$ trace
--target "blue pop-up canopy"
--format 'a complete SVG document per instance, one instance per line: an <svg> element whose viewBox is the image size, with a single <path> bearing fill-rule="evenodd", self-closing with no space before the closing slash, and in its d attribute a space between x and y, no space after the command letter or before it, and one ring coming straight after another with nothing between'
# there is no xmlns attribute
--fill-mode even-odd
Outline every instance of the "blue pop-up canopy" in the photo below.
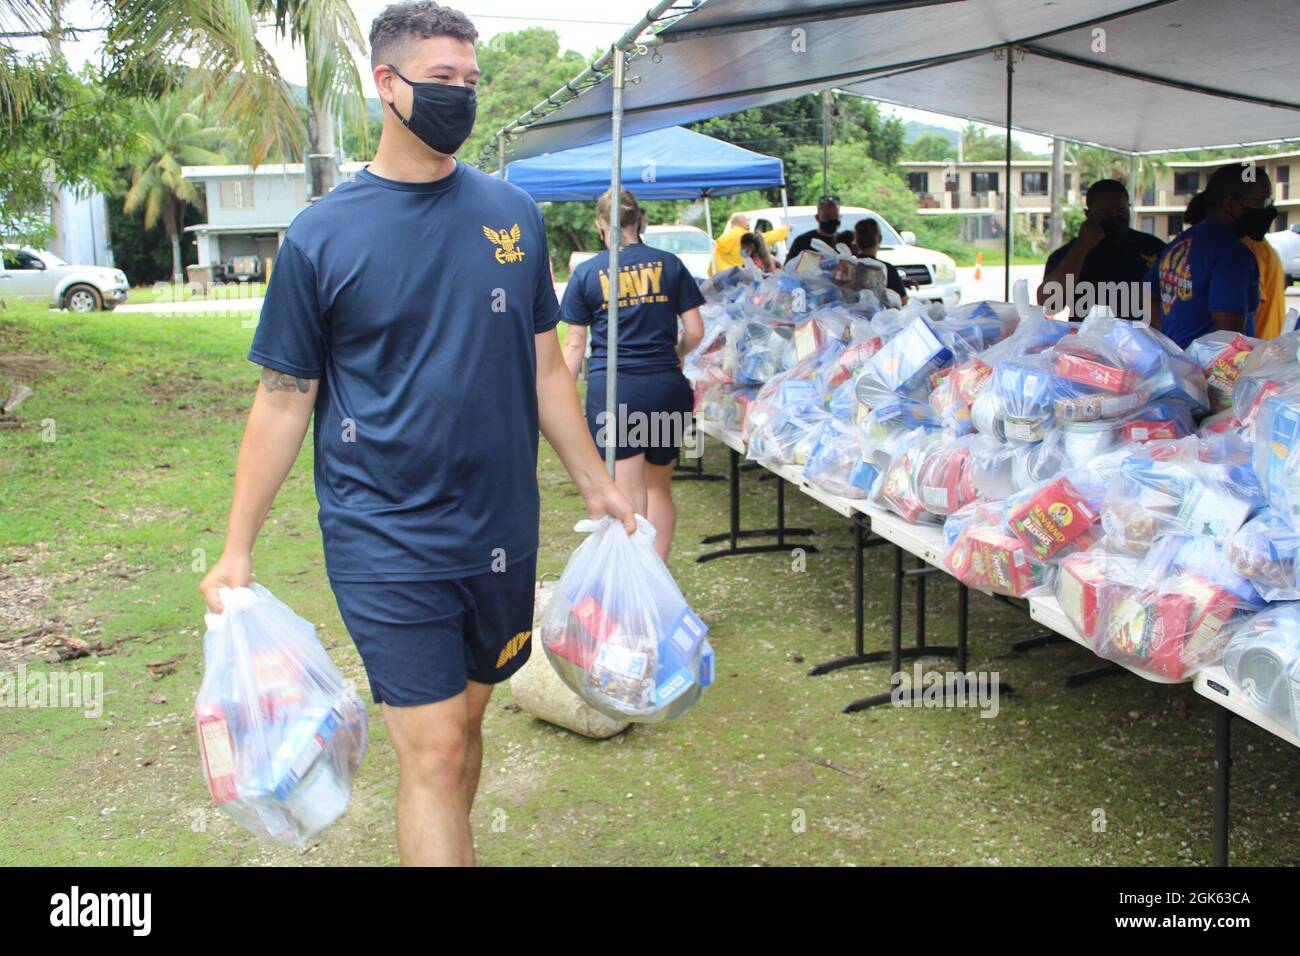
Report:
<svg viewBox="0 0 1300 956"><path fill-rule="evenodd" d="M622 185L640 200L691 200L785 186L782 160L756 153L680 127L674 127L623 138ZM612 160L612 144L608 141L537 156L506 164L506 180L526 190L537 202L570 202L593 201L609 189Z"/></svg>

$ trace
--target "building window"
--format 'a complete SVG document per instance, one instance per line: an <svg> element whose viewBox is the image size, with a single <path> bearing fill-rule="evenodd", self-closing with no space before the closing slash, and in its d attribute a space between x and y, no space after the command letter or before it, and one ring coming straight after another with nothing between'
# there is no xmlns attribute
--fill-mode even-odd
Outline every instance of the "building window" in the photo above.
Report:
<svg viewBox="0 0 1300 956"><path fill-rule="evenodd" d="M1067 193L1072 189L1072 181L1073 177L1071 173L1067 172L1064 175L1064 188Z"/></svg>
<svg viewBox="0 0 1300 956"><path fill-rule="evenodd" d="M1021 192L1025 195L1048 195L1048 174L1044 172L1022 172L1022 181Z"/></svg>
<svg viewBox="0 0 1300 956"><path fill-rule="evenodd" d="M1289 227L1289 217L1287 211L1280 211L1275 222L1275 231L1286 231Z"/></svg>
<svg viewBox="0 0 1300 956"><path fill-rule="evenodd" d="M908 173L908 183L910 190L917 194L929 192L928 177L928 171L913 171Z"/></svg>
<svg viewBox="0 0 1300 956"><path fill-rule="evenodd" d="M1292 198L1289 180L1289 164L1281 164L1276 167L1276 172L1274 178L1274 184L1276 195L1276 199L1284 200L1288 200Z"/></svg>
<svg viewBox="0 0 1300 956"><path fill-rule="evenodd" d="M1200 171L1174 172L1174 191L1176 195L1189 195L1197 193L1200 189Z"/></svg>
<svg viewBox="0 0 1300 956"><path fill-rule="evenodd" d="M976 193L999 192L999 174L996 172L974 172L971 174L972 184L972 192Z"/></svg>
<svg viewBox="0 0 1300 956"><path fill-rule="evenodd" d="M1155 231L1155 217L1150 215L1145 215L1140 217L1139 224L1139 231L1154 235Z"/></svg>
<svg viewBox="0 0 1300 956"><path fill-rule="evenodd" d="M254 204L253 189L253 181L251 177L247 179L231 180L224 180L220 182L220 207L226 209L239 209L252 208Z"/></svg>

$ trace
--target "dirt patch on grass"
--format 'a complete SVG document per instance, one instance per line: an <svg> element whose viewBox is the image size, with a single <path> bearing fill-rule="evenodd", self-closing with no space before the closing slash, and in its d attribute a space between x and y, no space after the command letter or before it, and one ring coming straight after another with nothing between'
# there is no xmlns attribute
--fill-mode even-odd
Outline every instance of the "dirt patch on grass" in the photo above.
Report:
<svg viewBox="0 0 1300 956"><path fill-rule="evenodd" d="M62 369L60 363L48 356L41 356L15 352L0 352L0 386L7 384L31 384L56 373Z"/></svg>
<svg viewBox="0 0 1300 956"><path fill-rule="evenodd" d="M98 591L112 584L144 574L146 569L132 569L113 551L85 567L63 571L46 571L50 563L47 546L38 545L32 548L19 548L0 563L0 669L33 660L54 662L113 653L113 645L104 642L104 621L86 615L86 609ZM69 592L75 595L70 601L65 596L69 585L77 585Z"/></svg>

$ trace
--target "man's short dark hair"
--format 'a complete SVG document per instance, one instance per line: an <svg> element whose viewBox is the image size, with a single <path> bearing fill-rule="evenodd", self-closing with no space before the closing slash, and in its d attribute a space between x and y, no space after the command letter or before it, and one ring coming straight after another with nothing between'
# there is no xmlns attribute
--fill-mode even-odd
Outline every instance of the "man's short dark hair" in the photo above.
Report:
<svg viewBox="0 0 1300 956"><path fill-rule="evenodd" d="M1120 194L1128 198L1128 191L1123 183L1114 179L1101 179L1091 184L1086 191L1085 205L1091 206L1095 197L1111 194Z"/></svg>
<svg viewBox="0 0 1300 956"><path fill-rule="evenodd" d="M410 40L443 36L474 43L478 40L478 33L470 20L462 13L429 0L411 0L386 6L372 22L369 34L372 69L378 65L393 63L402 46Z"/></svg>
<svg viewBox="0 0 1300 956"><path fill-rule="evenodd" d="M1245 194L1254 182L1254 178L1247 179L1245 170L1253 168L1238 162L1217 168L1211 175L1204 191L1207 210L1217 210L1227 198L1237 198ZM1255 175L1262 175L1263 171L1259 169Z"/></svg>

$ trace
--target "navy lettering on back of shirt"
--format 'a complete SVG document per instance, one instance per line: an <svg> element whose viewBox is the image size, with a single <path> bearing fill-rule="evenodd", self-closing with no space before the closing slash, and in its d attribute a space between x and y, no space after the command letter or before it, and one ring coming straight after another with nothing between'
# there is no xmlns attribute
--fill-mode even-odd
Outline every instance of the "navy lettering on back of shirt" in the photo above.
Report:
<svg viewBox="0 0 1300 956"><path fill-rule="evenodd" d="M528 194L459 162L449 176L433 182L409 183L384 179L365 170L298 215L289 228L274 266L249 358L257 364L320 381L314 424L315 480L328 574L337 580L424 580L486 573L499 553L508 563L535 553L538 536L536 334L553 328L558 319L542 215Z"/></svg>
<svg viewBox="0 0 1300 956"><path fill-rule="evenodd" d="M677 256L636 242L620 250L618 365L619 371L646 372L677 368L677 316L704 303L704 298L695 280ZM563 297L562 316L567 323L592 327L592 351L588 374L597 374L606 370L608 342L609 254L606 250L580 264L571 276Z"/></svg>

